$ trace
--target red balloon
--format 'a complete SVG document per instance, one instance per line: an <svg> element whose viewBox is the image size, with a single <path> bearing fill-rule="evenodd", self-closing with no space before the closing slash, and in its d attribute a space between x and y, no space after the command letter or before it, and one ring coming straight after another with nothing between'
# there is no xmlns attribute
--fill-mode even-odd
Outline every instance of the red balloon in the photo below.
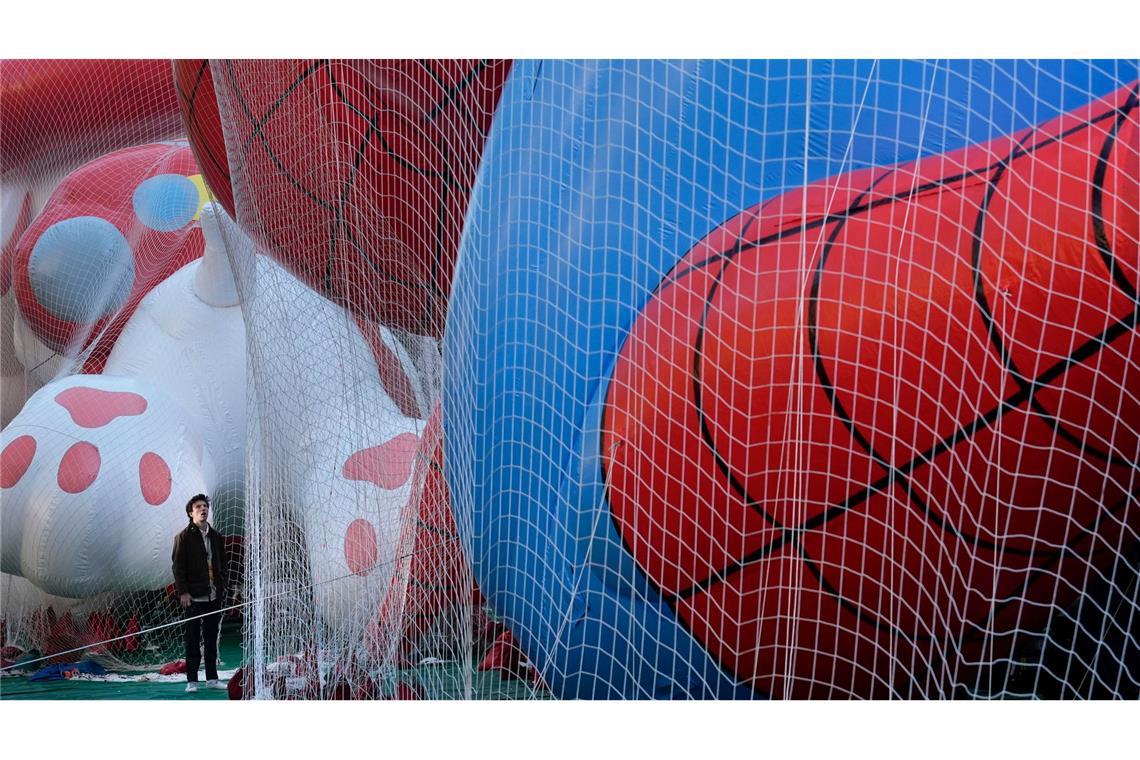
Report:
<svg viewBox="0 0 1140 760"><path fill-rule="evenodd" d="M371 623L378 643L383 641L395 615L400 615L400 656L406 660L412 659L421 640L441 620L470 602L472 581L452 512L450 494L443 468L443 434L441 405L437 402L422 434L413 469L411 492L398 545L399 561L389 591Z"/></svg>
<svg viewBox="0 0 1140 760"><path fill-rule="evenodd" d="M211 82L211 70L200 62L182 62L177 68L190 136L212 188L225 203L224 169L232 166L233 211L241 225L283 265L323 295L363 317L418 334L441 336L453 268L468 198L501 89L510 68L510 61L438 60L306 61L227 61L220 64L221 80ZM221 119L210 113L210 86L216 89ZM225 145L233 164L221 161ZM224 140L217 134L224 121Z"/></svg>
<svg viewBox="0 0 1140 760"><path fill-rule="evenodd" d="M178 98L178 103L187 137L209 189L231 217L236 218L226 147L209 62L203 59L179 59L174 61L174 80Z"/></svg>
<svg viewBox="0 0 1140 760"><path fill-rule="evenodd" d="M203 254L204 240L196 220L201 204L197 166L187 144L174 142L145 145L120 150L87 163L64 178L15 247L12 263L12 282L21 315L40 341L59 354L74 355L83 348L92 347L83 371L99 372L121 330L143 297L171 274Z"/></svg>
<svg viewBox="0 0 1140 760"><path fill-rule="evenodd" d="M1089 566L1110 567L1123 531L1140 522L1135 496L1127 492L1140 456L1140 363L1136 362L1138 129L1135 86L1023 134L902 166L841 175L748 209L707 236L674 267L632 328L609 385L601 449L615 524L642 571L659 588L682 622L730 674L761 692L798 697L942 693L973 662L1008 655L1015 630L1043 626L1049 611L1072 600Z"/></svg>
<svg viewBox="0 0 1140 760"><path fill-rule="evenodd" d="M31 164L60 167L76 164L119 148L180 136L182 128L169 60L6 60L0 61L0 101L3 105L3 127L0 131L0 173Z"/></svg>

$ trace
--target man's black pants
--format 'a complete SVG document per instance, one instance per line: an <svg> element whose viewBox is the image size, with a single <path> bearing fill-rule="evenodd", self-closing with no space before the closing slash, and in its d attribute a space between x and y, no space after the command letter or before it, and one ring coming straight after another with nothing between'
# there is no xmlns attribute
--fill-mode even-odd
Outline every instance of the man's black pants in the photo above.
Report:
<svg viewBox="0 0 1140 760"><path fill-rule="evenodd" d="M217 668L217 652L218 632L221 615L221 599L208 602L194 602L185 610L186 622L184 623L185 634L186 672L188 682L197 682L199 669L201 662L200 645L204 645L204 654L207 680L214 680L218 679Z"/></svg>

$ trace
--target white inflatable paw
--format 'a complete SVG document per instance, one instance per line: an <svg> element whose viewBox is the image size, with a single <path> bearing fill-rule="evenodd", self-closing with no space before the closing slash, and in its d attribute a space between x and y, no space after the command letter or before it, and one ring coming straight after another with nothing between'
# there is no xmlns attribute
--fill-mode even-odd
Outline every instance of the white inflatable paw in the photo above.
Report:
<svg viewBox="0 0 1140 760"><path fill-rule="evenodd" d="M158 589L170 583L169 554L173 536L186 522L184 507L189 494L210 493L215 483L215 468L197 424L178 402L141 379L106 375L76 375L53 381L36 392L0 436L0 571L22 576L47 593L75 599L101 593Z"/></svg>

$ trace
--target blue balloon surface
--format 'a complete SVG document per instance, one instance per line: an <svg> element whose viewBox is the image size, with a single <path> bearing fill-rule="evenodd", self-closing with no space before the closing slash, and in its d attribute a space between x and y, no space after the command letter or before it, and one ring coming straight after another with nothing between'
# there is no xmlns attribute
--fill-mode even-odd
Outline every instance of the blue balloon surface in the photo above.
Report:
<svg viewBox="0 0 1140 760"><path fill-rule="evenodd" d="M506 84L469 207L445 336L445 458L458 524L479 585L555 693L563 697L756 697L717 665L640 573L618 536L605 499L598 451L601 410L615 359L632 324L664 275L696 242L741 210L811 181L869 166L894 164L994 139L1078 107L1137 78L1136 62L658 61L519 61Z"/></svg>
<svg viewBox="0 0 1140 760"><path fill-rule="evenodd" d="M55 318L79 324L91 323L112 314L122 306L129 294L135 278L134 257L128 240L117 227L105 219L93 216L78 216L62 220L47 228L37 240L29 257L28 276L36 301Z"/></svg>
<svg viewBox="0 0 1140 760"><path fill-rule="evenodd" d="M133 195L133 206L137 216L145 225L155 230L167 232L179 229L192 221L199 208L199 192L192 180L181 174L162 174L149 178L138 185Z"/></svg>

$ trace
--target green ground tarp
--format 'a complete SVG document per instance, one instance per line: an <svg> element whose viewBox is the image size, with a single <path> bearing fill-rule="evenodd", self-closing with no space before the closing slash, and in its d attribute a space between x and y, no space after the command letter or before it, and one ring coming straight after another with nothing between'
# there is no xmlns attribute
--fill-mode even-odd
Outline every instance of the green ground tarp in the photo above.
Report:
<svg viewBox="0 0 1140 760"><path fill-rule="evenodd" d="M156 699L227 700L226 690L201 689L195 694L185 693L185 675L159 676L157 665L153 673L128 672L120 673L111 672L105 677L33 682L24 675L6 675L0 679L0 700L152 700ZM229 675L241 665L243 658L241 630L238 626L224 627L219 642L219 675ZM29 666L28 673L33 672L44 662ZM204 670L198 677L204 679Z"/></svg>
<svg viewBox="0 0 1140 760"><path fill-rule="evenodd" d="M151 673L122 673L110 672L107 676L35 682L26 678L40 666L35 664L21 674L0 676L0 700L192 700L197 701L228 700L227 691L201 688L197 693L185 693L185 675L161 676L157 674L158 666ZM535 691L523 681L502 679L498 672L477 672L471 674L471 698L481 700L550 699L550 694L543 690ZM442 662L435 665L422 665L412 671L402 671L410 678L423 686L429 699L464 699L459 666ZM243 652L240 626L223 626L219 646L219 674L225 679L243 663ZM198 677L204 680L204 671Z"/></svg>

